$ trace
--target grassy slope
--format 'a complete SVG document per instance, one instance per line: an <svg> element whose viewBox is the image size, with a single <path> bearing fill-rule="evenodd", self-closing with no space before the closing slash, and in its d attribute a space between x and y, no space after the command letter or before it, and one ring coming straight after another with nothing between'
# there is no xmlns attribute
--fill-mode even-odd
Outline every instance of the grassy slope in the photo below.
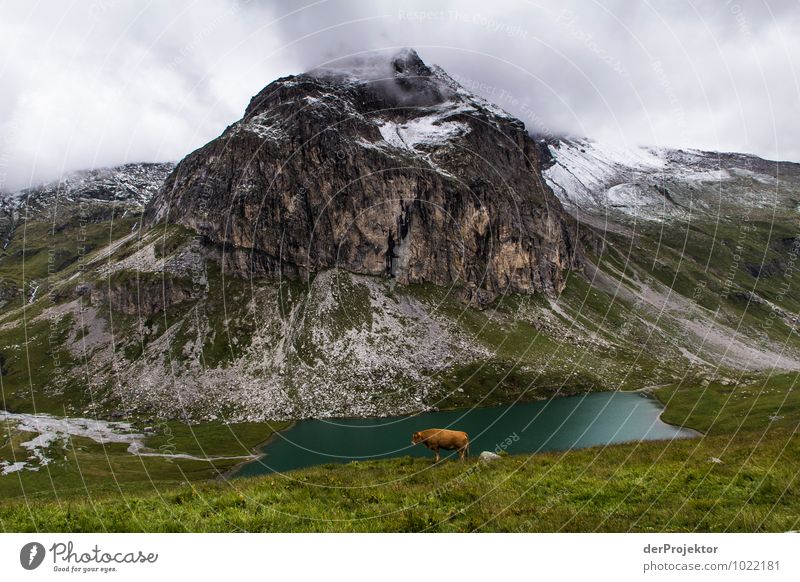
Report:
<svg viewBox="0 0 800 582"><path fill-rule="evenodd" d="M76 323L71 315L57 320L36 320L46 309L63 304L72 299L69 290L93 277L87 265L103 248L131 233L137 221L135 212L125 218L121 217L126 206L116 206L101 202L84 201L80 203L64 203L59 205L55 221L48 210L30 211L16 228L8 246L0 252L0 284L16 290L16 295L0 307L0 324L4 325L0 350L4 362L1 383L4 409L23 412L46 412L58 415L76 414L99 395L91 389L84 373L67 374L71 370L83 370L85 362L81 356L70 352L65 346L70 331ZM135 238L116 253L121 259L127 248L135 248ZM37 290L33 303L30 298L34 286Z"/></svg>
<svg viewBox="0 0 800 582"><path fill-rule="evenodd" d="M777 428L797 430L800 419L800 374L781 374L762 378L754 378L736 385L725 385L714 382L703 388L684 385L672 385L659 390L655 395L668 406L661 419L674 424L690 426L709 435L731 434Z"/></svg>
<svg viewBox="0 0 800 582"><path fill-rule="evenodd" d="M796 412L800 398L793 389L797 375L786 375L766 381L757 380L735 391L741 397L726 401L724 385L692 390L669 386L658 393L668 404L666 420L688 419L689 425L716 433L696 440L622 445L561 453L508 457L487 466L473 459L468 464L446 461L435 467L425 460L407 458L342 465L322 466L270 477L181 485L152 483L101 492L75 494L59 500L16 499L0 503L0 526L6 530L109 531L700 531L786 531L800 526L798 493L800 468L800 434ZM735 417L747 408L747 422L741 426L713 421L718 415ZM777 409L785 422L770 421Z"/></svg>
<svg viewBox="0 0 800 582"><path fill-rule="evenodd" d="M283 475L221 483L194 484L147 493L125 491L88 500L5 502L0 510L0 526L7 530L108 531L690 531L787 531L798 526L797 477L800 438L780 430L764 441L746 437L710 437L702 440L620 446L571 452L505 458L492 464L445 462L436 468L424 460L408 458L337 466L324 466ZM722 458L723 464L711 463L710 457Z"/></svg>

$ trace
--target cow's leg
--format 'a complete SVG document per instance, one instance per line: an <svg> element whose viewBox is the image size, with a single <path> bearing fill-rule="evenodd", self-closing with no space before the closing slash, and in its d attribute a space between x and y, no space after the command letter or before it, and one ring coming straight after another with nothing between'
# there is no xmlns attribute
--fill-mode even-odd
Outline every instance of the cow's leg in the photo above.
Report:
<svg viewBox="0 0 800 582"><path fill-rule="evenodd" d="M435 463L439 463L440 459L440 453L439 448L434 448L435 456Z"/></svg>
<svg viewBox="0 0 800 582"><path fill-rule="evenodd" d="M466 450L466 449L467 448L463 447L459 449L459 456L461 461L465 461L466 459L466 454L465 456Z"/></svg>

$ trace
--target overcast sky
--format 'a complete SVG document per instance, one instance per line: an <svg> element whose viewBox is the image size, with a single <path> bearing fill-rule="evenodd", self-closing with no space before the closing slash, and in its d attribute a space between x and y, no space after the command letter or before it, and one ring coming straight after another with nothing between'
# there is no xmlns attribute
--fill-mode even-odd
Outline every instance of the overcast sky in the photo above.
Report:
<svg viewBox="0 0 800 582"><path fill-rule="evenodd" d="M714 150L752 152L767 158L800 160L800 3L737 0L664 2L515 0L438 2L309 0L272 2L209 0L159 2L112 0L20 2L0 0L0 189L12 190L57 177L70 170L138 161L176 160L213 138L241 116L250 97L275 78L312 68L334 58L367 50L413 46L426 62L439 64L463 84L517 115L535 133L580 135L625 144L683 146Z"/></svg>

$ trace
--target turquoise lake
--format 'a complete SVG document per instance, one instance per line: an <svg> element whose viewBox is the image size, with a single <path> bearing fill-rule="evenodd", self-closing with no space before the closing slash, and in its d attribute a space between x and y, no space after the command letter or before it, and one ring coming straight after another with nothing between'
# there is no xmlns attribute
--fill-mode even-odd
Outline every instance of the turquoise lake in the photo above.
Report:
<svg viewBox="0 0 800 582"><path fill-rule="evenodd" d="M422 446L413 446L410 439L413 432L429 428L444 428L469 432L471 457L477 456L482 451L504 450L511 454L559 451L625 442L689 438L697 436L695 432L666 424L658 418L663 408L655 399L641 393L619 392L603 392L514 405L423 413L410 416L379 418L318 419L300 421L277 435L259 449L263 457L238 467L233 476L251 476L291 470L315 465L407 456L432 458L432 453Z"/></svg>

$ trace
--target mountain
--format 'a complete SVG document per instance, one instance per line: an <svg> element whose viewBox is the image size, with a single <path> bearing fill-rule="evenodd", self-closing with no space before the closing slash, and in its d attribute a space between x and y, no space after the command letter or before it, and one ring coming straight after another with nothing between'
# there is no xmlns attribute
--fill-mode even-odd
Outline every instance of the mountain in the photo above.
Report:
<svg viewBox="0 0 800 582"><path fill-rule="evenodd" d="M618 148L585 139L533 139L518 120L458 85L440 68L424 64L412 50L390 55L369 55L273 82L252 99L242 119L176 165L129 166L70 177L63 183L12 195L3 201L0 325L0 369L6 408L14 412L42 411L77 416L250 420L386 415L449 406L486 405L598 390L633 389L682 380L696 386L716 380L734 387L748 376L800 368L797 217L800 200L800 165L743 155L653 148Z"/></svg>
<svg viewBox="0 0 800 582"><path fill-rule="evenodd" d="M304 278L332 267L370 276L388 275L403 283L430 283L455 286L475 305L485 305L504 292L562 291L567 270L581 265L577 226L542 182L537 147L519 121L462 88L439 68L426 66L412 49L391 56L374 55L274 81L251 100L243 118L212 142L183 159L148 209L149 224L167 223L185 225L215 245L229 249L225 265L235 275Z"/></svg>

